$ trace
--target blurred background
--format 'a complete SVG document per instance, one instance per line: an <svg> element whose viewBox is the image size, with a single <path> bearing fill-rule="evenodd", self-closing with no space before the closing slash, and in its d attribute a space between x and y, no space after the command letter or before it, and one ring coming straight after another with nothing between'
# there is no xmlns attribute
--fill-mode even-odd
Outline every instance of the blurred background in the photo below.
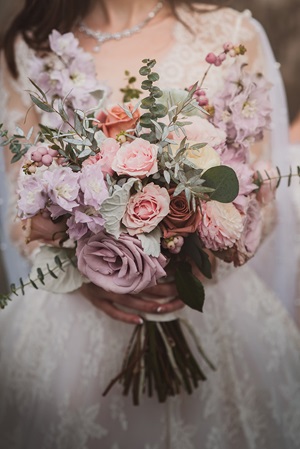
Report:
<svg viewBox="0 0 300 449"><path fill-rule="evenodd" d="M281 71L286 88L291 126L291 138L295 142L300 139L300 83L299 79L300 67L300 0L232 0L228 2L230 6L240 11L247 9L251 11L253 16L263 25L267 33L275 54L276 59L281 65ZM11 21L23 5L23 0L0 0L0 40ZM5 243L0 244L0 292L6 291L6 280L3 262L3 256L5 256ZM0 208L1 206L1 197L0 199Z"/></svg>

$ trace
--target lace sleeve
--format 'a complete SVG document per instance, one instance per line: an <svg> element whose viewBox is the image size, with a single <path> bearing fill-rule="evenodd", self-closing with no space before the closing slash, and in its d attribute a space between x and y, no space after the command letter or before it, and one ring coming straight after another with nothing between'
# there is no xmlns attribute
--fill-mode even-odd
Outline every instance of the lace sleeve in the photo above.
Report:
<svg viewBox="0 0 300 449"><path fill-rule="evenodd" d="M255 258L250 263L271 289L275 291L292 315L295 315L296 281L297 277L296 266L297 257L295 245L296 228L296 219L291 197L291 193L283 179L276 195L277 223L273 231L264 242ZM272 160L273 164L278 166L283 174L289 173L290 159L288 148L288 113L285 92L280 70L280 66L275 59L267 36L261 25L251 17L251 13L247 11L242 16L237 32L242 36L246 33L252 36L246 43L248 50L249 63L258 70L262 70L272 84L271 94L272 114L272 127L261 147L256 148L255 157ZM265 224L270 227L273 219L274 207L272 213L266 211Z"/></svg>
<svg viewBox="0 0 300 449"><path fill-rule="evenodd" d="M14 79L9 72L3 53L1 55L0 85L1 89L0 104L0 123L3 123L3 128L8 130L9 134L13 133L18 125L26 134L32 126L36 129L39 121L38 112L33 108L31 108L31 102L29 94L30 84L28 77L28 70L32 55L32 51L28 47L23 40L19 40L16 45L16 58L19 75L17 79ZM10 164L11 157L8 149L4 147L1 152L1 164L5 169L5 176L1 178L1 192L6 191L6 198L3 198L5 205L2 218L3 223L9 231L5 235L10 234L10 238L23 254L26 255L30 253L32 249L30 246L25 244L25 238L20 221L17 219L16 204L17 200L16 193L17 178L20 170L21 163Z"/></svg>

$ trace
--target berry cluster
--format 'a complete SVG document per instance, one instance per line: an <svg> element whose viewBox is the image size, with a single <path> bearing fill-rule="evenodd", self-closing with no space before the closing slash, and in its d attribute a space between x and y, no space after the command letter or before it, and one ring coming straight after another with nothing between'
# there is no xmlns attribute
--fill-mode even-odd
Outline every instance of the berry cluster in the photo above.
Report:
<svg viewBox="0 0 300 449"><path fill-rule="evenodd" d="M32 152L30 157L31 161L27 162L23 167L25 173L30 174L35 174L37 167L45 166L48 167L52 164L53 160L56 159L58 163L61 163L63 159L60 159L58 151L55 150L43 145L38 145L40 146L32 147Z"/></svg>
<svg viewBox="0 0 300 449"><path fill-rule="evenodd" d="M174 254L178 254L181 250L182 247L184 243L184 239L182 236L178 235L173 237L163 239L162 243L162 247L169 250L170 253Z"/></svg>
<svg viewBox="0 0 300 449"><path fill-rule="evenodd" d="M244 55L246 51L246 48L242 45L241 45L236 46L230 42L228 42L223 45L223 52L218 55L212 52L207 55L206 58L206 62L209 64L217 66L215 67L221 66L224 61L226 60L228 54L231 57L235 57L239 55Z"/></svg>
<svg viewBox="0 0 300 449"><path fill-rule="evenodd" d="M193 96L196 100L199 105L199 106L203 107L208 105L209 103L209 101L206 95L206 93L204 89L198 88L195 92ZM191 89L190 87L189 91Z"/></svg>

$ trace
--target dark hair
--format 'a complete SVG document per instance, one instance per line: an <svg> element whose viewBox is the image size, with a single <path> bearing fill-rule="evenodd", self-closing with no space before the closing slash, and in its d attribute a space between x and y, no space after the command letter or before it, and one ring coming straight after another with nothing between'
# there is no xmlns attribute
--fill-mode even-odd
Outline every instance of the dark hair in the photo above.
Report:
<svg viewBox="0 0 300 449"><path fill-rule="evenodd" d="M86 15L91 7L93 0L26 0L23 8L14 20L4 37L3 44L4 51L9 70L14 77L18 77L18 73L14 51L14 44L17 36L21 35L27 44L32 48L38 50L47 50L48 36L54 28L63 33L70 31L79 20ZM195 0L168 0L173 13L178 20L180 20L176 12L176 6L183 4L187 5L191 10L195 9ZM201 0L201 4L211 4L212 0ZM214 3L219 5L224 4L224 1L215 1Z"/></svg>

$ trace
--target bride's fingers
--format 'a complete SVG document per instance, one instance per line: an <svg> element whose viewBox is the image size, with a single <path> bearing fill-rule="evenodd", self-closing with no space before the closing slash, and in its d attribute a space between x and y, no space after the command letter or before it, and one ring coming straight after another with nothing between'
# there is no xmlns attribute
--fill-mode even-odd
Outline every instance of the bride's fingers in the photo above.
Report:
<svg viewBox="0 0 300 449"><path fill-rule="evenodd" d="M150 299L141 299L143 298L127 295L116 295L116 298L112 295L107 295L107 294L103 297L117 304L123 305L123 306L134 309L141 312L149 313L153 313L160 312L160 304Z"/></svg>
<svg viewBox="0 0 300 449"><path fill-rule="evenodd" d="M160 315L177 311L183 308L186 305L178 298L176 298L164 304L161 304L159 312Z"/></svg>
<svg viewBox="0 0 300 449"><path fill-rule="evenodd" d="M174 297L178 296L178 294L175 283L171 282L173 283L163 283L146 289L137 296L149 295L157 298Z"/></svg>
<svg viewBox="0 0 300 449"><path fill-rule="evenodd" d="M132 313L126 312L117 308L113 303L108 300L101 298L97 298L91 297L90 300L93 305L97 308L101 310L106 314L112 318L116 320L124 322L130 324L142 324L143 322L142 318Z"/></svg>

